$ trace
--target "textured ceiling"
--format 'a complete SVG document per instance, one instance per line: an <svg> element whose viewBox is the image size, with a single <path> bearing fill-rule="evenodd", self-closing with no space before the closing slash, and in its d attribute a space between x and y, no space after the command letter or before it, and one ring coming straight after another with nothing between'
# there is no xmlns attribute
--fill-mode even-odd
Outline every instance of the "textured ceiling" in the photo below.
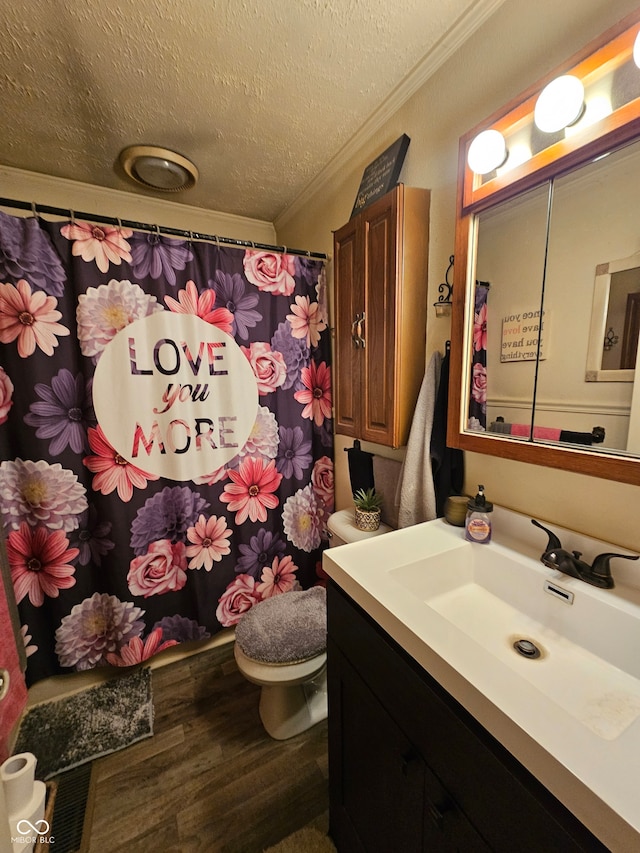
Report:
<svg viewBox="0 0 640 853"><path fill-rule="evenodd" d="M3 5L3 36L0 42L0 163L22 169L171 200L218 211L272 221L293 202L409 74L468 15L490 0L134 0L116 0L101 4L79 0L24 0ZM121 148L137 143L168 147L193 160L201 173L197 186L179 194L159 194L136 186L114 168Z"/></svg>

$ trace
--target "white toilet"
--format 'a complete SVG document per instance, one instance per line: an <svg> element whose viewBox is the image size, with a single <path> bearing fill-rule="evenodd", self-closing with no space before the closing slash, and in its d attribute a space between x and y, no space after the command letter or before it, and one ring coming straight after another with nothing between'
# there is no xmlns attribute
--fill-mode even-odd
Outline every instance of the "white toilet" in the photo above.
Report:
<svg viewBox="0 0 640 853"><path fill-rule="evenodd" d="M235 658L240 672L251 682L261 686L259 713L266 732L275 739L281 740L296 736L327 717L326 654L326 599L324 587L317 586L303 591L293 591L262 601L249 610L236 625ZM361 531L355 526L353 509L347 509L330 515L327 524L331 547L387 533L391 528L382 524L377 531Z"/></svg>

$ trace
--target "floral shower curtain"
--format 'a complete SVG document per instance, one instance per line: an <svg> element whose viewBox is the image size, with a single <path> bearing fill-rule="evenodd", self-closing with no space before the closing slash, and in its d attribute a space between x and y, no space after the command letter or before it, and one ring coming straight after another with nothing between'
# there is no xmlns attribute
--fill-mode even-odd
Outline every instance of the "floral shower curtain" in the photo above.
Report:
<svg viewBox="0 0 640 853"><path fill-rule="evenodd" d="M27 650L29 683L54 673L138 663L170 645L207 637L236 623L244 612L264 598L319 583L326 518L333 508L333 463L330 349L323 260L179 239L126 228L15 217L0 212L0 507L6 547Z"/></svg>
<svg viewBox="0 0 640 853"><path fill-rule="evenodd" d="M486 431L487 353L487 305L490 282L476 281L475 286L475 304L471 383L469 403L468 429L474 431Z"/></svg>

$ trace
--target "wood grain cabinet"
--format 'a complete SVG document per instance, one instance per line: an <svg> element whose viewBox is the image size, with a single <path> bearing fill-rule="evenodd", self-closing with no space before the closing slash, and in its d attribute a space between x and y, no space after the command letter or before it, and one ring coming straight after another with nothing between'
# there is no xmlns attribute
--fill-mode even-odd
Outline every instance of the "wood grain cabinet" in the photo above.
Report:
<svg viewBox="0 0 640 853"><path fill-rule="evenodd" d="M393 447L406 445L416 400L425 369L425 345L430 191L399 185L361 212L334 234L335 367L334 371L335 429L337 433Z"/></svg>
<svg viewBox="0 0 640 853"><path fill-rule="evenodd" d="M606 849L552 794L332 581L327 588L328 628L329 750L330 834L339 853L508 853L578 853L584 851L605 853Z"/></svg>

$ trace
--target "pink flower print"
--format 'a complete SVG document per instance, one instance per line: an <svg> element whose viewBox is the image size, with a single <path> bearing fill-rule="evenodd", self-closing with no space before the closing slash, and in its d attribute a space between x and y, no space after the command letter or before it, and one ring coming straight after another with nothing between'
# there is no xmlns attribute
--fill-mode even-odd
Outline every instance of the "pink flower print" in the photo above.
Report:
<svg viewBox="0 0 640 853"><path fill-rule="evenodd" d="M232 532L227 526L224 516L218 518L215 514L206 519L202 513L194 526L188 528L187 533L188 540L191 544L186 546L186 556L190 559L188 567L194 569L205 568L207 572L211 571L214 561L221 561L223 556L230 554L230 546L228 540Z"/></svg>
<svg viewBox="0 0 640 853"><path fill-rule="evenodd" d="M139 469L119 454L108 442L100 425L96 428L90 427L88 431L88 438L91 449L95 455L88 456L83 459L83 464L96 475L93 480L92 486L94 490L106 495L116 490L121 500L127 502L131 500L134 486L138 488L145 488L148 480L157 480L158 476Z"/></svg>
<svg viewBox="0 0 640 853"><path fill-rule="evenodd" d="M134 637L125 645L120 648L118 653L106 653L105 658L111 665L123 667L132 666L141 663L156 654L170 647L178 645L177 640L169 640L161 643L163 632L162 627L158 627L151 632L143 643L140 637Z"/></svg>
<svg viewBox="0 0 640 853"><path fill-rule="evenodd" d="M226 589L220 598L216 613L216 617L223 627L232 627L238 622L242 615L262 599L257 590L255 579L250 574L239 574Z"/></svg>
<svg viewBox="0 0 640 853"><path fill-rule="evenodd" d="M193 478L193 482L198 485L212 485L225 479L228 477L228 468L224 464L208 474Z"/></svg>
<svg viewBox="0 0 640 853"><path fill-rule="evenodd" d="M62 316L61 312L56 310L57 300L41 291L32 292L27 280L20 279L15 288L12 284L0 283L0 342L9 343L17 339L18 356L25 358L33 354L37 345L48 356L52 355L59 342L57 338L71 334L68 329L57 322Z"/></svg>
<svg viewBox="0 0 640 853"><path fill-rule="evenodd" d="M283 355L279 352L272 349L270 344L265 342L253 342L249 348L242 346L241 350L247 358L254 372L256 379L259 394L263 396L274 391L279 387L283 385L287 377L287 370Z"/></svg>
<svg viewBox="0 0 640 853"><path fill-rule="evenodd" d="M0 425L7 421L9 412L13 404L13 395L14 387L10 378L3 368L0 366Z"/></svg>
<svg viewBox="0 0 640 853"><path fill-rule="evenodd" d="M287 555L281 558L274 557L271 567L265 566L262 572L261 579L262 582L256 587L258 591L264 599L290 591L297 585L297 579L295 573L299 568L294 564L291 556Z"/></svg>
<svg viewBox="0 0 640 853"><path fill-rule="evenodd" d="M133 230L117 226L98 225L81 222L64 226L60 229L62 236L69 240L73 241L72 252L73 256L79 256L86 262L95 261L98 268L102 273L106 273L110 263L120 265L123 260L131 262L130 244L125 240L133 235Z"/></svg>
<svg viewBox="0 0 640 853"><path fill-rule="evenodd" d="M302 369L301 374L301 379L304 389L294 393L294 398L305 406L302 412L302 417L312 419L317 426L322 426L324 419L331 417L332 396L331 385L331 374L330 367L324 362L317 364L312 360L310 366Z"/></svg>
<svg viewBox="0 0 640 853"><path fill-rule="evenodd" d="M77 548L69 548L69 542L63 530L56 530L52 532L41 526L31 527L23 521L18 530L12 530L8 535L6 547L16 599L18 603L27 595L33 606L42 606L45 595L51 598L58 598L60 589L68 589L75 585L75 569L70 562L78 556L79 552Z"/></svg>
<svg viewBox="0 0 640 853"><path fill-rule="evenodd" d="M277 496L273 494L278 488L283 476L277 472L274 460L268 462L258 457L245 457L241 462L238 470L228 470L229 477L233 482L226 485L222 494L220 500L227 503L230 511L236 512L235 523L242 524L248 517L253 522L257 521L265 522L267 518L267 509L273 509L278 505L279 501Z"/></svg>
<svg viewBox="0 0 640 853"><path fill-rule="evenodd" d="M38 651L38 646L31 644L32 637L29 633L29 626L25 624L21 626L20 630L24 645L25 651L27 658L29 657Z"/></svg>
<svg viewBox="0 0 640 853"><path fill-rule="evenodd" d="M474 363L473 368L471 395L477 403L482 404L486 402L487 382L486 368L481 363Z"/></svg>
<svg viewBox="0 0 640 853"><path fill-rule="evenodd" d="M485 302L478 313L475 313L474 318L473 346L475 351L486 350L487 348L487 305Z"/></svg>
<svg viewBox="0 0 640 853"><path fill-rule="evenodd" d="M186 555L186 548L183 542L172 543L169 539L162 539L151 543L146 554L136 557L131 561L127 581L132 594L147 597L180 590L185 586L187 578L186 571L187 566Z"/></svg>
<svg viewBox="0 0 640 853"><path fill-rule="evenodd" d="M311 302L307 296L295 296L295 303L290 306L293 313L286 316L291 326L291 333L294 338L304 339L308 347L317 347L321 334L328 326L321 314L319 302Z"/></svg>
<svg viewBox="0 0 640 853"><path fill-rule="evenodd" d="M226 307L214 308L216 297L215 289L208 289L199 294L195 283L189 279L184 290L178 291L178 301L169 296L165 296L165 302L170 311L181 314L192 314L215 326L228 334L232 336L234 316Z"/></svg>
<svg viewBox="0 0 640 853"><path fill-rule="evenodd" d="M333 511L334 505L334 465L332 460L328 456L323 456L315 462L312 472L311 479L313 490L317 498L325 507L327 514Z"/></svg>
<svg viewBox="0 0 640 853"><path fill-rule="evenodd" d="M264 251L252 250L246 250L243 262L245 276L249 282L253 284L263 291L278 295L290 296L295 289L295 256Z"/></svg>

